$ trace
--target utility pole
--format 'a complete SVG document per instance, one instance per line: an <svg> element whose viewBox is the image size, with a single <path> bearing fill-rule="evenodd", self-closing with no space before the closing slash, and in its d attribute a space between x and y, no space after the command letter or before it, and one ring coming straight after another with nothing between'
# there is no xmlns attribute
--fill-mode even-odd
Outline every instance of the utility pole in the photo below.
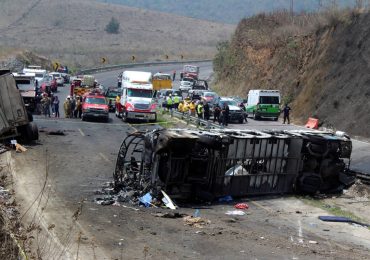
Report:
<svg viewBox="0 0 370 260"><path fill-rule="evenodd" d="M290 15L293 16L294 14L294 0L290 0Z"/></svg>

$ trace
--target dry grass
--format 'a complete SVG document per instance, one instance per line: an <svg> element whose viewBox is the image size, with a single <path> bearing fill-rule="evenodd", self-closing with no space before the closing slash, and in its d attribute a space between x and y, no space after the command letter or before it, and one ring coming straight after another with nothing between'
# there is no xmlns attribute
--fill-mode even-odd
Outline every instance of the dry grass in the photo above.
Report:
<svg viewBox="0 0 370 260"><path fill-rule="evenodd" d="M13 1L8 0L0 2L0 46L13 46L33 50L54 60L67 61L76 66L89 66L98 65L102 57L107 57L110 64L130 61L132 54L137 57L136 61L153 60L164 60L167 53L172 61L180 58L181 54L188 58L211 58L215 52L215 47L218 41L229 38L234 28L232 25L225 25L172 15L121 6L117 6L85 0L21 0ZM113 16L120 22L120 34L107 34L104 29Z"/></svg>

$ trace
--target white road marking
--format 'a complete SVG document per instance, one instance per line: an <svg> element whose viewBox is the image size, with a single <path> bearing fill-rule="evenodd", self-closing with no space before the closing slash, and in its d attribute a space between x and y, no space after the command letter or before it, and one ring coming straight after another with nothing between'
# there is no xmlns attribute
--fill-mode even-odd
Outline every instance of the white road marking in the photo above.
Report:
<svg viewBox="0 0 370 260"><path fill-rule="evenodd" d="M346 246L340 244L336 242L328 240L329 239L317 233L313 233L318 237L321 238L321 239L329 244L333 244L340 248L344 250L350 250L350 248ZM250 203L270 213L275 211L273 209L267 206L264 206L259 203L255 201L250 201ZM289 222L292 220L288 217L282 216L283 215L278 215L278 217ZM312 234L312 231L301 226L302 230L304 230L309 233L311 232Z"/></svg>
<svg viewBox="0 0 370 260"><path fill-rule="evenodd" d="M85 136L84 132L79 128L78 129L79 131L82 136Z"/></svg>
<svg viewBox="0 0 370 260"><path fill-rule="evenodd" d="M110 161L104 154L100 153L99 154L105 161L110 162Z"/></svg>
<svg viewBox="0 0 370 260"><path fill-rule="evenodd" d="M299 243L303 243L303 239L302 224L300 218L298 221L298 237L299 237L298 241Z"/></svg>

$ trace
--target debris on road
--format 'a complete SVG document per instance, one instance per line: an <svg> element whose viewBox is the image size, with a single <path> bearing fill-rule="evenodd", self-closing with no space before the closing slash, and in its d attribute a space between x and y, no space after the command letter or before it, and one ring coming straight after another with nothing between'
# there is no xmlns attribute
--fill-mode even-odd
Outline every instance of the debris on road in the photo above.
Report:
<svg viewBox="0 0 370 260"><path fill-rule="evenodd" d="M0 145L0 154L4 153L9 150L8 149L6 146L5 146L1 144Z"/></svg>
<svg viewBox="0 0 370 260"><path fill-rule="evenodd" d="M187 216L183 218L185 225L186 225L198 228L202 228L207 225L208 225L212 222L210 220L203 218L199 217Z"/></svg>
<svg viewBox="0 0 370 260"><path fill-rule="evenodd" d="M225 195L227 196L224 196L218 199L219 202L232 202L233 200L233 198L229 195Z"/></svg>
<svg viewBox="0 0 370 260"><path fill-rule="evenodd" d="M236 209L248 209L249 207L249 205L245 203L239 203L234 206Z"/></svg>
<svg viewBox="0 0 370 260"><path fill-rule="evenodd" d="M23 146L18 143L14 146L16 147L16 152L20 153L25 152L28 150Z"/></svg>
<svg viewBox="0 0 370 260"><path fill-rule="evenodd" d="M351 219L346 217L338 216L319 216L318 218L323 221L330 222L341 222L355 224L366 227L370 227L370 225L368 224L362 223Z"/></svg>
<svg viewBox="0 0 370 260"><path fill-rule="evenodd" d="M229 215L238 216L242 216L246 214L244 211L240 210L231 210L233 211L228 211L224 214Z"/></svg>
<svg viewBox="0 0 370 260"><path fill-rule="evenodd" d="M161 191L163 195L162 202L163 200L163 202L166 206L167 207L173 210L175 210L177 207L168 195L162 190Z"/></svg>
<svg viewBox="0 0 370 260"><path fill-rule="evenodd" d="M167 218L183 218L187 216L187 214L183 214L178 212L168 212L164 213L153 213L152 215L156 217Z"/></svg>

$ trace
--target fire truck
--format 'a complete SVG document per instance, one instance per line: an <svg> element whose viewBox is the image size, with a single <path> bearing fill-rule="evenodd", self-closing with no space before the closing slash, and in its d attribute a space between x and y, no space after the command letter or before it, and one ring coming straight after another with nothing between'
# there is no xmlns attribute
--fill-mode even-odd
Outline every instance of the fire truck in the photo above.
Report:
<svg viewBox="0 0 370 260"><path fill-rule="evenodd" d="M70 95L73 96L82 96L92 91L96 86L96 84L95 77L91 75L86 75L82 76L77 76L77 78L72 79L72 81L70 87Z"/></svg>

